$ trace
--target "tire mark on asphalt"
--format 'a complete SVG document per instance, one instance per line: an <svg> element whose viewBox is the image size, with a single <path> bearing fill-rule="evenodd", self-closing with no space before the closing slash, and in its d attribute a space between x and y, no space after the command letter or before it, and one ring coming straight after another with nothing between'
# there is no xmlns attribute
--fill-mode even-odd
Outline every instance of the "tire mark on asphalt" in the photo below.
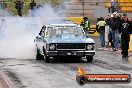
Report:
<svg viewBox="0 0 132 88"><path fill-rule="evenodd" d="M40 67L40 68L45 70L45 67L52 71L54 71L58 73L58 75L63 75L65 78L70 80L73 84L71 84L76 86L77 84L77 87L75 88L79 88L82 86L79 86L76 82L76 78L77 70L76 66L78 66L78 63L75 63L77 64L73 67L67 64L63 64L65 63L61 64L60 63L58 64L52 64L48 63L48 64L44 62L40 61L36 61L38 62L37 65L39 62L39 66L34 66L36 67ZM102 88L102 85L99 85L93 84L91 85L86 85L81 88ZM36 63L34 60L33 63ZM64 68L65 69L60 69L60 68ZM70 70L73 69L75 70ZM70 64L72 64L71 62Z"/></svg>
<svg viewBox="0 0 132 88"><path fill-rule="evenodd" d="M6 74L12 82L13 81L14 86L16 86L16 88L26 88L26 86L22 84L22 83L19 78L15 72L11 71L8 69L4 69L5 76Z"/></svg>
<svg viewBox="0 0 132 88"><path fill-rule="evenodd" d="M85 63L82 61L79 62L81 63L76 63L76 61L72 63L56 63L58 62L54 63L48 63L48 64L43 61L44 60L39 61L33 60L28 60L27 62L33 66L31 67L37 67L42 69L43 70L42 72L46 71L45 70L46 67L48 69L52 72L57 72L59 76L60 75L63 75L67 79L74 84L76 83L76 81L74 77L75 76L76 76L75 70L76 72L76 67L81 64L81 65L86 66L90 65L91 66L95 65L96 66L95 64L97 63L101 65L106 64L104 65L108 65L111 64L106 62L106 61L94 59L93 63L88 63L90 64ZM12 73L11 74L15 75L15 79L16 79L19 81L15 83L17 84L18 85L17 88L23 88L27 86L24 86L22 82L20 81L18 76L16 72L8 69L5 70L10 70L8 71ZM103 87L100 85L101 86L97 85L92 85L92 87L88 85L87 84L85 88L105 88L107 87ZM14 77L9 77L13 80ZM109 85L110 87L108 88L112 88L111 85ZM105 67L100 67L102 68L103 68ZM101 66L97 66L99 67ZM117 86L116 88L118 88ZM66 68L63 68L64 67ZM10 76L10 73L9 74Z"/></svg>
<svg viewBox="0 0 132 88"><path fill-rule="evenodd" d="M37 66L32 66L34 67L41 68L44 72L46 67L48 69L51 71L55 74L56 72L58 75L62 75L64 77L62 78L66 78L65 79L70 81L70 83L73 83L73 85L74 86L77 88L80 88L80 86L76 83L76 74L77 73L73 73L71 77L71 74L69 76L69 73L67 73L66 69L63 71L59 69L58 68L60 67L56 68L55 67L57 66L52 66L55 64L52 64L52 65L48 63L48 64L42 61L37 61L37 62L33 61L32 63L33 63L37 64ZM63 66L61 64L56 65L58 66L58 65ZM84 87L82 88L86 88L88 87ZM39 66L38 66L38 62L39 64ZM74 85L74 84L76 84L78 85ZM73 75L74 74L74 77Z"/></svg>
<svg viewBox="0 0 132 88"><path fill-rule="evenodd" d="M84 63L70 63L71 64L66 63L65 65L65 63L59 64L61 63L55 64L48 63L48 64L44 62L39 61L40 65L42 68L43 69L45 68L43 66L50 68L48 69L53 69L53 70L58 72L58 70L60 74L61 72L61 75L65 75L63 76L71 80L73 80L74 84L76 82L75 77L77 73L77 67L79 64L83 65L82 64L84 65ZM91 84L93 85L86 85L81 88L106 88L106 87L101 87L103 86L101 85ZM110 86L110 87L108 88L114 88L110 85L108 85L107 84L107 88L109 86ZM88 66L87 62L86 64L85 62L85 66ZM34 63L36 63L35 61ZM74 64L74 66L72 65ZM92 65L91 63L90 65ZM64 67L66 68L63 68Z"/></svg>

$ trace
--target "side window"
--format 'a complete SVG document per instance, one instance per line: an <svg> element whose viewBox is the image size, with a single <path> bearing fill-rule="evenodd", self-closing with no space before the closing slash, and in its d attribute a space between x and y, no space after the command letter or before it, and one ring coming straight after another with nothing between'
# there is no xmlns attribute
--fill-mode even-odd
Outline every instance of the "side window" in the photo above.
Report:
<svg viewBox="0 0 132 88"><path fill-rule="evenodd" d="M48 35L48 28L46 28L44 32L45 37L49 36Z"/></svg>
<svg viewBox="0 0 132 88"><path fill-rule="evenodd" d="M45 31L45 35L46 37L50 37L54 36L55 32L55 28L53 31L53 27L47 27L47 29Z"/></svg>

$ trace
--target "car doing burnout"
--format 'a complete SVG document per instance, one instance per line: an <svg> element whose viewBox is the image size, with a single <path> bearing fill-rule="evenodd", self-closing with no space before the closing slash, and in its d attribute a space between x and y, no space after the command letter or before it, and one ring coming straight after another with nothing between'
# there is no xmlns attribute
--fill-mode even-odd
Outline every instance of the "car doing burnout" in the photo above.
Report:
<svg viewBox="0 0 132 88"><path fill-rule="evenodd" d="M41 30L39 34L35 39L36 51L36 58L37 60L41 60L43 59L46 63L50 62L51 58L66 57L71 57L68 59L77 58L75 59L80 59L85 56L88 62L92 62L93 58L94 54L95 56L95 52L94 48L95 44L94 40L85 35L84 31L83 31L82 27L76 24L50 24L48 25L44 25Z"/></svg>

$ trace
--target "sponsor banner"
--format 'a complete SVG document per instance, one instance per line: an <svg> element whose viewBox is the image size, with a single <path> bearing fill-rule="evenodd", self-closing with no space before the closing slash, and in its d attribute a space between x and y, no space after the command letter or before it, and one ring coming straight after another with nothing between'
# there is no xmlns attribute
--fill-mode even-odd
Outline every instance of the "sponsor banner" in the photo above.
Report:
<svg viewBox="0 0 132 88"><path fill-rule="evenodd" d="M115 84L130 83L131 81L131 76L128 74L87 74L83 75L77 75L76 79L78 84L81 85L83 85L87 83L89 84L92 83L92 84L95 83L100 83L104 84L102 83L107 84L105 83L110 84Z"/></svg>
<svg viewBox="0 0 132 88"><path fill-rule="evenodd" d="M86 74L86 71L80 68L79 67L78 74L76 76L76 80L79 85L83 85L87 83L89 84L92 83L92 84L95 83L101 83L104 84L102 83L107 84L105 83L110 84L115 84L130 83L131 81L131 76L128 74Z"/></svg>
<svg viewBox="0 0 132 88"><path fill-rule="evenodd" d="M98 34L96 30L96 25L90 25L90 27L88 31L89 35L92 36L99 36L99 32Z"/></svg>
<svg viewBox="0 0 132 88"><path fill-rule="evenodd" d="M119 82L122 83L130 83L130 75L126 74L122 75L124 74L93 74L89 75L91 74L86 74L86 76L85 76L87 80L87 82L103 82L107 83L105 82L110 83L116 83L114 82L119 83Z"/></svg>

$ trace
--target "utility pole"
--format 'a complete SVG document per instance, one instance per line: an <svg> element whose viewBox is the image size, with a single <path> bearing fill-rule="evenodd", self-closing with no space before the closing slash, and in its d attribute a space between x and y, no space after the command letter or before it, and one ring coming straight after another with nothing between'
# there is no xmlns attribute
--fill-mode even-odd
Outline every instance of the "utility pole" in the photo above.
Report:
<svg viewBox="0 0 132 88"><path fill-rule="evenodd" d="M84 9L85 4L84 0L82 0L82 4L83 10L83 18L85 14L84 10L85 8Z"/></svg>

